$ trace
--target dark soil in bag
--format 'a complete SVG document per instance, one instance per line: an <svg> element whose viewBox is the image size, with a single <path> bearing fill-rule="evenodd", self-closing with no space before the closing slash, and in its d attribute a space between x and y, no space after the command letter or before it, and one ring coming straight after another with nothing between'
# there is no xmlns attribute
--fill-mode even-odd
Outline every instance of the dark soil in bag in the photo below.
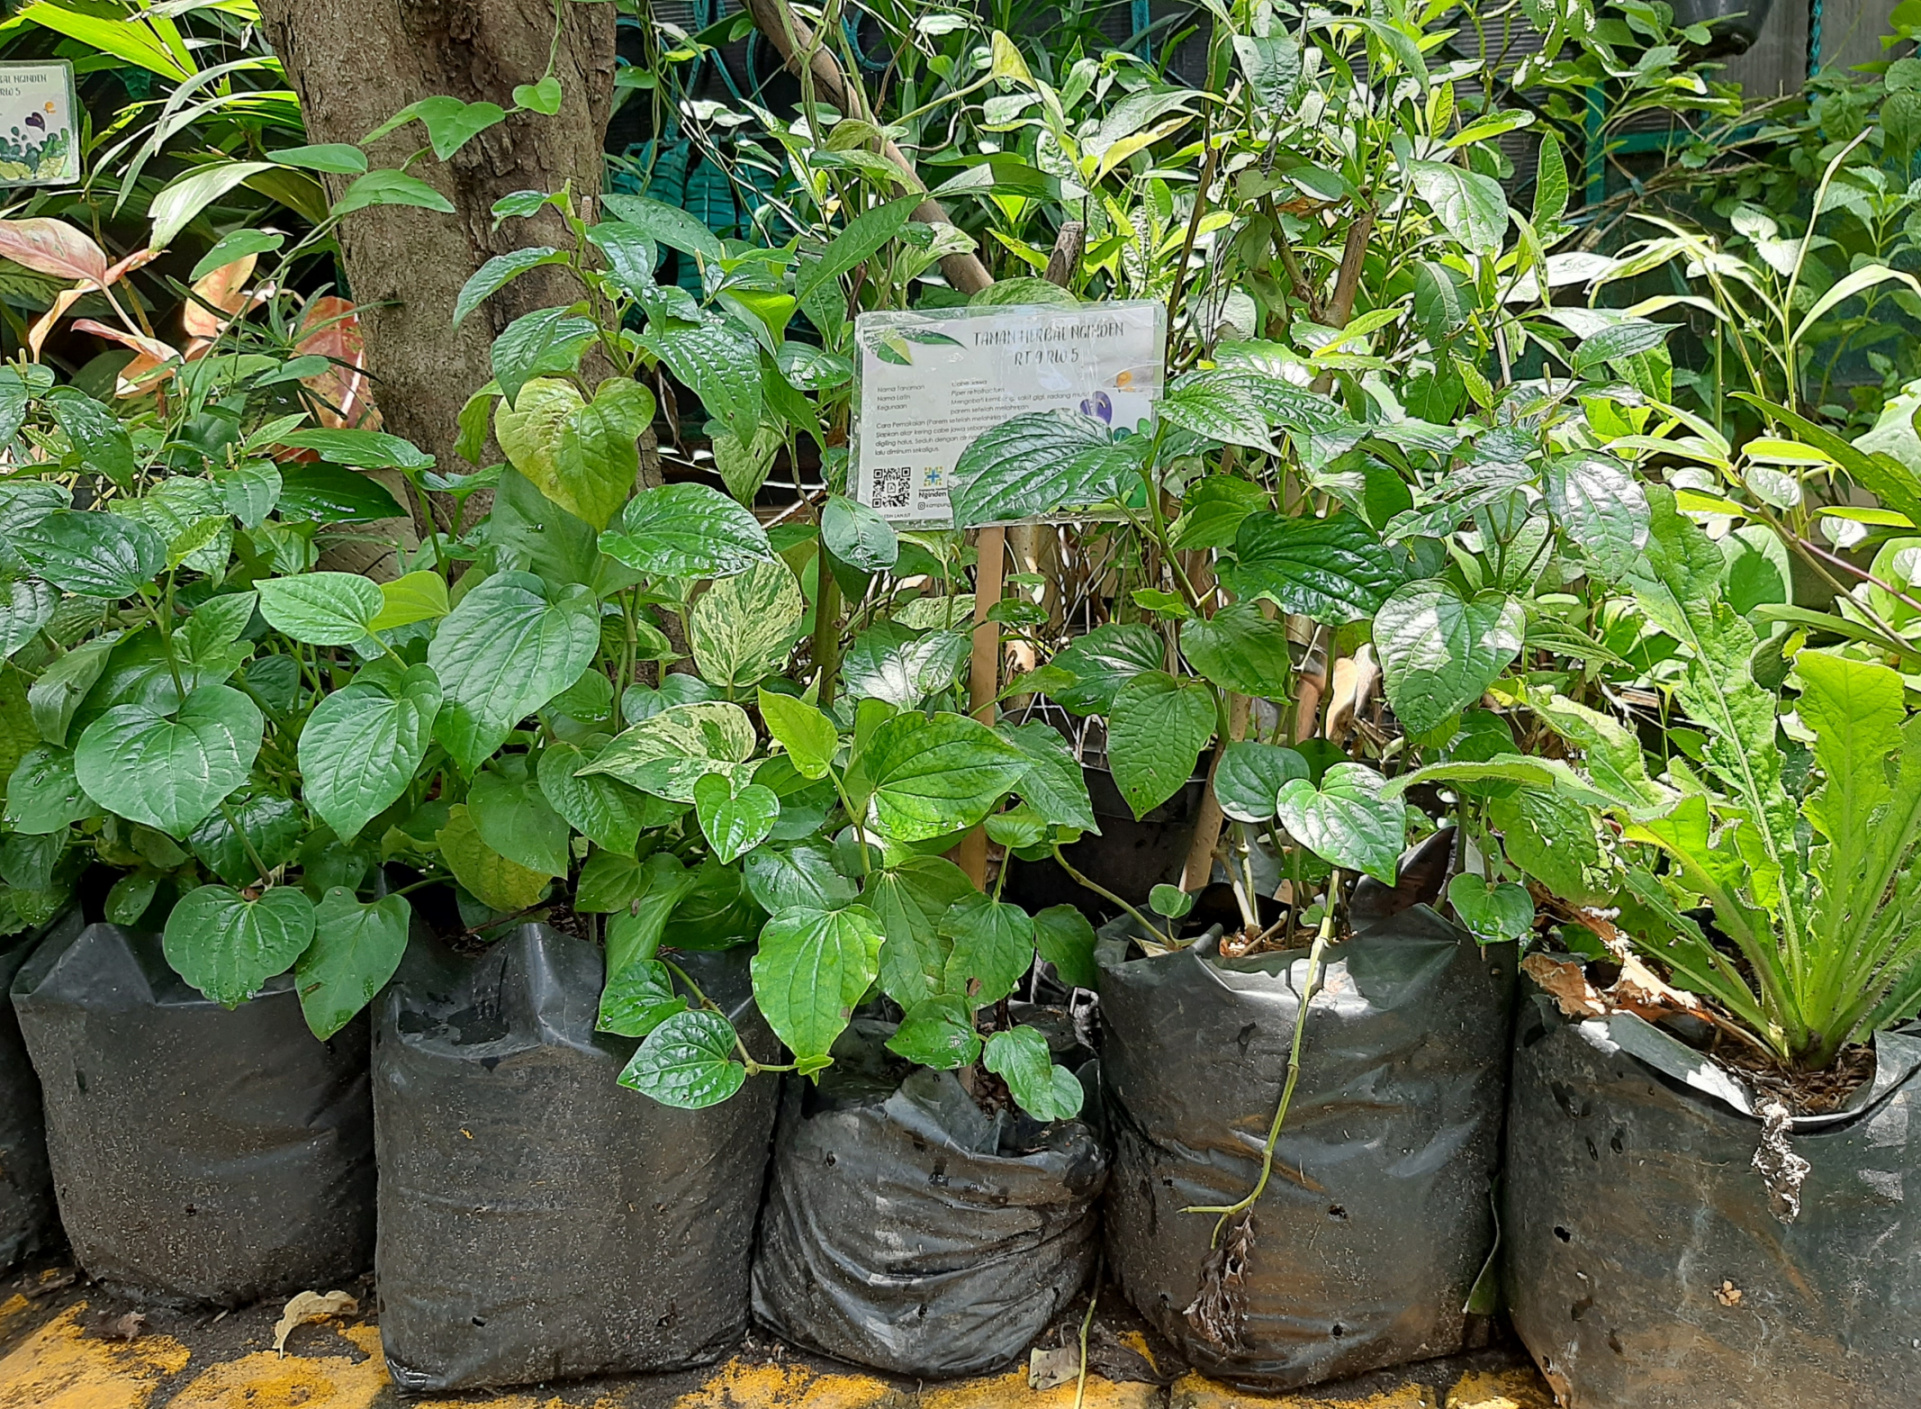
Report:
<svg viewBox="0 0 1921 1409"><path fill-rule="evenodd" d="M597 945L530 923L474 959L458 958L437 944L416 940L395 982L377 1005L375 1072L381 1182L378 1275L383 1343L392 1376L406 1393L507 1386L601 1374L663 1371L713 1361L739 1340L747 1325L749 1265L777 1103L775 1080L751 1080L732 1099L703 1111L673 1110L616 1083L639 1041L595 1032L605 962ZM752 1006L746 951L674 955L712 1000L727 1011L758 1058L773 1061L777 1046Z"/></svg>
<svg viewBox="0 0 1921 1409"><path fill-rule="evenodd" d="M12 984L14 1007L44 1093L48 1142L60 1213L78 1262L90 1276L120 1294L163 1303L241 1305L306 1289L328 1290L366 1269L373 1251L375 1178L368 1073L368 1025L361 1018L324 1044L308 1031L290 975L271 980L263 993L231 1012L186 985L166 964L158 936L96 923L47 940L23 966Z"/></svg>
<svg viewBox="0 0 1921 1409"><path fill-rule="evenodd" d="M987 1116L951 1072L915 1069L891 1059L880 1045L892 1028L857 1021L818 1084L790 1079L784 1098L774 1168L754 1271L755 1317L786 1340L830 1356L902 1375L937 1378L983 1373L1016 1361L1082 1287L1096 1262L1097 1199L1107 1176L1107 1158L1091 1126L1080 1120L1039 1124L1012 1107Z"/></svg>
<svg viewBox="0 0 1921 1409"><path fill-rule="evenodd" d="M1100 950L1105 1110L1116 1153L1105 1206L1108 1262L1132 1304L1204 1373L1242 1386L1288 1389L1462 1350L1473 1328L1465 1307L1494 1247L1493 1187L1500 1150L1515 955L1510 945L1482 951L1469 934L1424 905L1398 911L1395 893L1364 882L1353 905L1357 933L1331 950L1324 986L1310 1004L1297 1090L1279 1141L1272 1178L1253 1212L1251 1231L1211 1281L1227 1299L1212 1339L1187 1315L1201 1287L1217 1217L1181 1212L1190 1205L1231 1206L1251 1192L1283 1082L1308 961L1303 950L1225 961L1212 938L1158 957L1132 959L1111 939Z"/></svg>
<svg viewBox="0 0 1921 1409"><path fill-rule="evenodd" d="M77 909L43 930L0 940L0 1273L43 1246L56 1224L56 1208L46 1146L41 1092L12 1006L5 996L16 973L42 941L57 943L79 929L83 922Z"/></svg>
<svg viewBox="0 0 1921 1409"><path fill-rule="evenodd" d="M1795 1216L1785 1222L1791 1181L1775 1181L1776 1197L1754 1163L1765 1129L1750 1090L1701 1053L1631 1014L1573 1023L1533 991L1520 1012L1504 1199L1508 1289L1515 1327L1568 1409L1816 1409L1911 1409L1921 1401L1921 1214L1911 1218L1905 1195L1921 1186L1921 1034L1885 1032L1875 1038L1876 1075L1831 1115L1791 1118L1785 1133L1787 1163L1806 1161Z"/></svg>

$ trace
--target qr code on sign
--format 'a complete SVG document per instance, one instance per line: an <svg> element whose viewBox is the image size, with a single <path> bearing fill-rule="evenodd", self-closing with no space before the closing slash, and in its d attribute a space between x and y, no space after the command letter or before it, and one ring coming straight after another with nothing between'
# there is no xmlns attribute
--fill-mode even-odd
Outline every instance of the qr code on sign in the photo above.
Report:
<svg viewBox="0 0 1921 1409"><path fill-rule="evenodd" d="M909 505L911 478L911 466L901 465L897 466L876 466L872 473L872 507L879 509L906 509Z"/></svg>

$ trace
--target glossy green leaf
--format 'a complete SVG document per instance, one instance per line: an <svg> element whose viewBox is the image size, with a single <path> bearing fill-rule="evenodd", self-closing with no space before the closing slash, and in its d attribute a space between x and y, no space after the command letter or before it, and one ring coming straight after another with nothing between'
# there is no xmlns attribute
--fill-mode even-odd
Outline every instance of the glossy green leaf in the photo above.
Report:
<svg viewBox="0 0 1921 1409"><path fill-rule="evenodd" d="M881 953L879 978L883 992L908 1009L943 992L945 965L953 942L940 934L940 922L952 905L978 892L958 866L942 857L916 856L868 877L862 895L862 901L879 917L886 937Z"/></svg>
<svg viewBox="0 0 1921 1409"><path fill-rule="evenodd" d="M977 1008L991 1005L1011 993L1031 968L1037 947L1034 920L1021 907L974 892L961 898L942 915L938 931L950 947L943 968L942 991L963 998Z"/></svg>
<svg viewBox="0 0 1921 1409"><path fill-rule="evenodd" d="M1178 679L1158 670L1135 675L1116 695L1108 732L1108 762L1117 785L1138 819L1171 798L1192 778L1199 756L1216 729L1217 707L1213 693L1200 681Z"/></svg>
<svg viewBox="0 0 1921 1409"><path fill-rule="evenodd" d="M1144 672L1161 670L1165 655L1164 642L1152 628L1144 625L1109 623L1076 638L1054 656L1050 663L1074 675L1074 684L1051 690L1052 698L1077 714L1109 714L1117 692L1130 679Z"/></svg>
<svg viewBox="0 0 1921 1409"><path fill-rule="evenodd" d="M1318 786L1304 778L1285 783L1277 800L1280 823L1295 840L1332 865L1372 876L1393 885L1405 841L1406 808L1399 796L1383 797L1384 777L1374 769L1363 764L1339 763L1328 768Z"/></svg>
<svg viewBox="0 0 1921 1409"><path fill-rule="evenodd" d="M1426 734L1475 703L1519 654L1526 629L1526 616L1520 602L1501 592L1482 592L1469 600L1447 579L1429 579L1407 584L1385 603L1374 620L1373 639L1380 656L1387 699L1409 733Z"/></svg>
<svg viewBox="0 0 1921 1409"><path fill-rule="evenodd" d="M58 510L12 532L7 541L38 575L69 593L112 600L133 596L167 566L167 543L149 524L122 515L88 511Z"/></svg>
<svg viewBox="0 0 1921 1409"><path fill-rule="evenodd" d="M1259 698L1284 696L1294 670L1291 646L1284 621L1267 619L1254 602L1237 602L1224 607L1211 618L1196 617L1180 625L1180 648L1191 666L1210 681L1232 692Z"/></svg>
<svg viewBox="0 0 1921 1409"><path fill-rule="evenodd" d="M323 1042L339 1032L376 997L396 971L405 953L412 913L406 898L393 894L364 905L345 886L329 888L313 913L313 941L294 966L296 984L304 1015L313 1034Z"/></svg>
<svg viewBox="0 0 1921 1409"><path fill-rule="evenodd" d="M539 578L521 571L492 575L468 592L438 627L427 657L442 683L445 699L436 724L436 734L462 768L473 769L499 748L513 728L575 681L591 660L601 636L595 601L588 589L575 583L553 591Z"/></svg>
<svg viewBox="0 0 1921 1409"><path fill-rule="evenodd" d="M774 560L774 553L764 530L750 512L709 487L695 484L675 484L645 490L629 501L621 516L620 526L601 534L600 551L650 578L724 578Z"/></svg>
<svg viewBox="0 0 1921 1409"><path fill-rule="evenodd" d="M899 544L893 528L872 508L844 496L832 495L823 510L820 528L821 537L830 552L841 561L862 572L877 573L890 570L898 559Z"/></svg>
<svg viewBox="0 0 1921 1409"><path fill-rule="evenodd" d="M269 624L295 640L311 645L352 645L366 638L372 624L386 605L379 585L359 574L318 571L294 576L263 580L257 583L260 612Z"/></svg>
<svg viewBox="0 0 1921 1409"><path fill-rule="evenodd" d="M696 782L693 790L697 819L718 861L729 864L767 838L780 814L780 799L771 789L741 778L708 773Z"/></svg>
<svg viewBox="0 0 1921 1409"><path fill-rule="evenodd" d="M493 341L491 353L493 376L508 404L515 404L525 384L545 374L572 372L587 345L598 333L593 320L569 313L566 308L544 308L517 317Z"/></svg>
<svg viewBox="0 0 1921 1409"><path fill-rule="evenodd" d="M914 193L877 206L856 216L829 243L821 258L803 264L797 281L796 296L804 305L817 290L856 268L899 234L924 196Z"/></svg>
<svg viewBox="0 0 1921 1409"><path fill-rule="evenodd" d="M388 662L365 668L352 683L321 698L301 731L298 750L306 802L342 840L351 841L369 821L396 801L415 776L429 744L442 699L439 680L431 666L417 665L401 671Z"/></svg>
<svg viewBox="0 0 1921 1409"><path fill-rule="evenodd" d="M0 599L0 659L10 658L33 640L51 619L58 602L57 593L46 583L32 579L16 579L6 585L4 597Z"/></svg>
<svg viewBox="0 0 1921 1409"><path fill-rule="evenodd" d="M646 334L640 340L645 348L664 363L683 384L692 389L710 415L726 424L740 441L751 442L761 422L763 398L758 347L744 335L718 324Z"/></svg>
<svg viewBox="0 0 1921 1409"><path fill-rule="evenodd" d="M425 209L444 214L453 214L456 208L444 195L420 179L392 169L377 169L357 178L331 207L330 212L336 219L363 209L380 206L405 206Z"/></svg>
<svg viewBox="0 0 1921 1409"><path fill-rule="evenodd" d="M131 492L137 466L134 446L130 434L113 412L91 397L73 387L59 387L47 395L45 403L83 465L91 472L106 477L125 491Z"/></svg>
<svg viewBox="0 0 1921 1409"><path fill-rule="evenodd" d="M661 1104L682 1109L701 1109L723 1102L740 1089L747 1075L745 1066L734 1058L736 1034L728 1019L707 1010L691 1010L669 1016L649 1034L619 1077L619 1084L647 1095Z"/></svg>
<svg viewBox="0 0 1921 1409"><path fill-rule="evenodd" d="M887 835L909 842L935 838L978 823L1027 771L1026 755L976 720L946 712L930 716L912 713L895 716L878 726L859 753L859 763L871 785L873 813Z"/></svg>
<svg viewBox="0 0 1921 1409"><path fill-rule="evenodd" d="M1222 565L1221 582L1239 599L1268 598L1286 611L1307 616L1331 626L1371 617L1405 577L1397 550L1388 547L1355 515L1343 513L1322 519L1286 516L1262 511L1244 519L1237 534L1233 560Z"/></svg>
<svg viewBox="0 0 1921 1409"><path fill-rule="evenodd" d="M982 1043L973 1026L971 1009L965 1001L950 995L925 999L908 1008L896 1030L885 1043L889 1050L915 1064L938 1070L952 1070L972 1064L980 1057Z"/></svg>
<svg viewBox="0 0 1921 1409"><path fill-rule="evenodd" d="M786 750L795 768L804 778L817 779L826 777L839 747L839 732L833 721L814 706L793 696L773 693L763 689L758 692L758 707L769 732Z"/></svg>
<svg viewBox="0 0 1921 1409"><path fill-rule="evenodd" d="M528 270L546 265L565 262L565 256L551 247L538 246L519 249L491 258L467 280L457 296L452 326L457 328L486 299Z"/></svg>
<svg viewBox="0 0 1921 1409"><path fill-rule="evenodd" d="M756 1002L775 1034L789 1047L804 1070L826 1066L831 1047L877 974L883 935L878 917L861 905L851 905L829 912L797 906L780 912L767 922L750 965Z"/></svg>
<svg viewBox="0 0 1921 1409"><path fill-rule="evenodd" d="M1280 790L1291 781L1309 778L1308 761L1295 749L1260 742L1242 741L1226 744L1213 778L1214 792L1224 815L1239 822L1264 823L1275 818Z"/></svg>
<svg viewBox="0 0 1921 1409"><path fill-rule="evenodd" d="M75 749L75 774L88 795L100 806L130 820L150 825L176 838L183 838L246 780L264 735L262 714L247 696L229 686L214 684L193 689L172 717L147 704L127 704L108 709L84 730Z"/></svg>
<svg viewBox="0 0 1921 1409"><path fill-rule="evenodd" d="M1484 943L1517 942L1530 937L1535 913L1534 902L1525 888L1512 882L1490 883L1479 876L1464 873L1453 876L1448 885L1448 900L1462 924Z"/></svg>
<svg viewBox="0 0 1921 1409"><path fill-rule="evenodd" d="M261 883L261 865L271 872L292 861L305 831L297 808L291 799L269 791L257 790L234 798L208 816L193 830L187 840L193 853L208 869L231 885L243 888Z"/></svg>
<svg viewBox="0 0 1921 1409"><path fill-rule="evenodd" d="M615 377L601 382L591 403L574 411L561 426L555 460L555 483L551 490L542 485L543 492L595 529L603 529L636 489L640 464L638 439L651 425L655 410L654 395L637 381Z"/></svg>
<svg viewBox="0 0 1921 1409"><path fill-rule="evenodd" d="M5 821L13 832L30 835L49 835L63 832L68 825L95 814L98 808L77 781L72 753L64 748L44 746L30 750L17 764L7 782L5 792Z"/></svg>
<svg viewBox="0 0 1921 1409"><path fill-rule="evenodd" d="M531 872L554 877L566 876L570 861L568 824L547 801L534 776L529 776L522 757L482 770L474 779L467 796L468 816L483 842L499 855ZM510 762L516 766L510 774L505 768Z"/></svg>
<svg viewBox="0 0 1921 1409"><path fill-rule="evenodd" d="M446 616L450 609L446 580L432 571L414 571L380 584L382 608L369 625L369 630L376 633Z"/></svg>
<svg viewBox="0 0 1921 1409"><path fill-rule="evenodd" d="M1556 457L1549 461L1545 481L1548 507L1562 533L1607 580L1620 580L1634 565L1639 554L1648 544L1650 511L1644 490L1626 465L1610 456L1591 452Z"/></svg>
<svg viewBox="0 0 1921 1409"><path fill-rule="evenodd" d="M202 886L183 897L174 907L163 934L163 950L170 965L187 982L213 1000L231 1009L248 999L270 979L291 967L312 941L315 928L314 906L299 889L277 885L253 901L225 886Z"/></svg>
<svg viewBox="0 0 1921 1409"><path fill-rule="evenodd" d="M859 894L855 882L834 867L832 850L825 841L817 838L792 844L760 846L747 854L742 863L743 882L752 898L771 914L798 906L818 910L835 910L853 901Z"/></svg>
<svg viewBox="0 0 1921 1409"><path fill-rule="evenodd" d="M1049 824L1095 834L1099 832L1082 766L1064 735L1044 722L1034 721L1019 726L1004 722L997 726L997 732L1019 749L1027 759L1027 771L1014 788L1023 801Z"/></svg>
<svg viewBox="0 0 1921 1409"><path fill-rule="evenodd" d="M635 960L620 968L606 983L600 1001L597 1030L627 1037L644 1038L670 1017L687 1009L687 1001L674 990L671 973L663 963L650 958Z"/></svg>
<svg viewBox="0 0 1921 1409"><path fill-rule="evenodd" d="M972 649L971 636L959 630L917 631L894 621L883 621L860 633L851 643L842 661L843 684L849 697L881 699L903 708L916 707L929 697L955 685Z"/></svg>
<svg viewBox="0 0 1921 1409"><path fill-rule="evenodd" d="M1056 905L1037 911L1033 917L1036 946L1042 958L1053 964L1062 982L1073 986L1092 990L1098 986L1098 970L1094 957L1097 937L1092 925L1079 909L1071 905Z"/></svg>
<svg viewBox="0 0 1921 1409"><path fill-rule="evenodd" d="M1407 162L1417 192L1429 205L1446 230L1477 254L1490 255L1498 254L1504 241L1509 215L1507 202L1499 181L1455 165L1426 161Z"/></svg>
<svg viewBox="0 0 1921 1409"><path fill-rule="evenodd" d="M678 207L647 196L621 192L608 192L602 199L605 208L621 220L637 227L661 245L710 260L723 258L724 249L719 239L697 217Z"/></svg>
<svg viewBox="0 0 1921 1409"><path fill-rule="evenodd" d="M582 749L572 743L554 743L542 752L538 767L538 785L553 809L573 828L607 851L631 856L635 852L641 831L652 811L653 799L610 776L580 773L592 760Z"/></svg>
<svg viewBox="0 0 1921 1409"><path fill-rule="evenodd" d="M1069 1120L1079 1115L1084 1099L1083 1088L1073 1074L1053 1064L1046 1037L1032 1027L1018 1027L994 1033L987 1041L982 1061L988 1069L1004 1079L1019 1106L1039 1121Z"/></svg>
<svg viewBox="0 0 1921 1409"><path fill-rule="evenodd" d="M1106 423L1078 411L1029 412L1004 421L979 435L957 458L951 495L955 526L962 528L1040 517L1105 501L1138 484L1136 469L1143 448L1130 440L1114 441Z"/></svg>

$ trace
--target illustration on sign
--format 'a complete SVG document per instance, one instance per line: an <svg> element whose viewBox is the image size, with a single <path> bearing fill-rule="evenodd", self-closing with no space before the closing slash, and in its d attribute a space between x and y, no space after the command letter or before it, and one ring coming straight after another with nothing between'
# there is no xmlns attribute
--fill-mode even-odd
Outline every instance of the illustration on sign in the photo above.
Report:
<svg viewBox="0 0 1921 1409"><path fill-rule="evenodd" d="M79 181L81 173L80 142L76 131L73 68L64 61L0 64L0 186L62 184Z"/></svg>
<svg viewBox="0 0 1921 1409"><path fill-rule="evenodd" d="M859 383L854 431L853 496L896 526L951 527L948 493L955 462L978 434L1019 414L1052 410L1078 410L1126 433L1140 427L1162 392L1165 308L1152 300L1079 305L996 306L974 309L862 313L856 320Z"/></svg>

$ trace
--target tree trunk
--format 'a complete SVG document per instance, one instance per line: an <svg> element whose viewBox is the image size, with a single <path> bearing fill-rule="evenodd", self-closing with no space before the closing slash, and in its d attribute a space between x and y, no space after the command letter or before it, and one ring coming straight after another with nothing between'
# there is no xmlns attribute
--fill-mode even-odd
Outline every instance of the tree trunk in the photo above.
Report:
<svg viewBox="0 0 1921 1409"><path fill-rule="evenodd" d="M565 270L541 267L524 275L454 329L453 312L460 287L488 258L523 246L565 244L566 226L551 208L532 219L508 219L496 232L491 207L515 190L554 192L570 181L579 206L590 209L601 191L604 135L611 108L615 67L615 5L563 3L564 26L554 64L565 98L558 116L518 113L473 139L444 164L428 154L408 169L443 192L456 208L451 215L409 207L376 207L348 215L339 234L349 292L361 309L369 367L384 424L453 469L458 414L468 397L491 379L490 348L494 335L525 311L575 301L583 292ZM302 103L310 143L355 143L404 106L437 94L513 107L512 88L541 79L553 39L554 7L543 0L259 0L264 28ZM427 144L422 126L412 123L371 146L373 165L397 167ZM330 195L337 198L353 178L327 175Z"/></svg>

